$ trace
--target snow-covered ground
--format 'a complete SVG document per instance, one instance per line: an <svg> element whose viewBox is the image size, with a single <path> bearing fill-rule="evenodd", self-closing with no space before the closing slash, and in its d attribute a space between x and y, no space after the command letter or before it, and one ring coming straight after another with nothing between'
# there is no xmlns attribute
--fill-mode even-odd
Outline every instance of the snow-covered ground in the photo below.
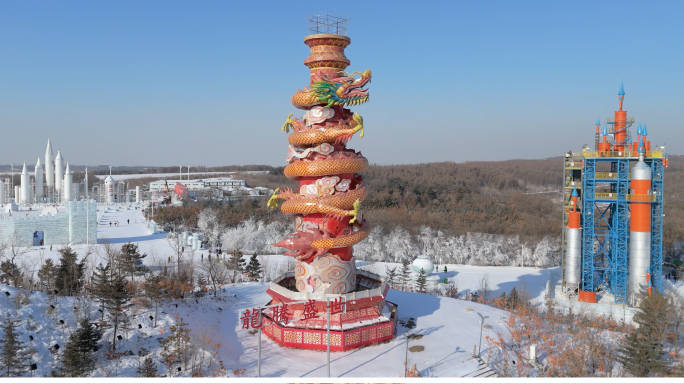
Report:
<svg viewBox="0 0 684 384"><path fill-rule="evenodd" d="M262 305L269 301L266 283L242 283L228 286L218 299L208 297L167 302L160 310L157 327L153 328L149 318L151 310L133 306L128 310L133 318L132 329L125 333L118 350L133 352L117 361L109 361L94 374L101 376L118 369L118 376L135 376L135 370L142 361L142 348L149 349L159 362L159 339L168 335L168 328L179 318L186 322L196 340L205 339L220 345L218 355L231 375L234 369L246 369L245 376L256 376L257 336L236 329L240 309ZM421 333L425 337L410 343L426 347L423 352L409 352L410 365L415 364L422 375L436 377L460 377L476 370L479 363L472 358L473 346L479 344L480 328L478 312L488 317L483 335L483 350L486 346L484 336L508 333L504 322L509 312L468 301L390 290L387 299L399 305L399 318L404 321L413 318L416 324L410 333ZM31 293L28 304L17 310L13 302L0 296L0 311L14 314L23 320L21 327L25 340L33 334L36 353L33 360L39 364L39 375L47 374L55 357L46 348L57 343L64 347L69 333L76 329L77 314L88 313L92 320L100 318L97 303L86 303L75 298L52 298L42 293ZM95 263L103 262L101 249L107 241L118 246L127 242L137 243L141 252L148 254L145 264L158 266L173 253L164 233L150 233L140 208L102 210L98 216L98 245L79 245L75 247L81 258L88 253ZM515 287L519 290L522 282L530 296L539 300L545 295L547 282L560 272L556 269L447 265L448 273L439 272L440 276L458 284L459 291L480 289L483 279L488 279L492 298ZM403 375L406 341L403 335L408 329L401 326L395 339L389 342L346 352L332 352L331 357L331 374L340 377L399 377ZM322 377L326 375L326 353L283 348L263 336L262 345L262 376L279 377ZM32 261L36 272L47 257L59 261L58 247L31 247L23 257ZM357 261L358 268L382 274L393 264ZM288 259L282 256L262 256L270 268L285 267ZM185 254L196 261L208 255L206 250ZM27 319L30 314L37 325L36 330L30 330ZM15 289L2 286L13 297L17 294ZM160 364L159 371L165 375L168 369ZM55 305L55 312L48 314L50 305ZM112 337L109 330L105 337Z"/></svg>

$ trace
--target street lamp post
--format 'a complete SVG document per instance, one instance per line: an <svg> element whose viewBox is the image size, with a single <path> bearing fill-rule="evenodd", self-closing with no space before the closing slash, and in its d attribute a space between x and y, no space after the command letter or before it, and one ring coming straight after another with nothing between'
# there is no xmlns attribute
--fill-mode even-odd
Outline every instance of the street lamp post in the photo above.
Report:
<svg viewBox="0 0 684 384"><path fill-rule="evenodd" d="M484 322L484 320L488 318L488 316L484 316L478 312L477 313L480 318L481 318L480 322L481 326L480 339L479 344L478 355L478 357L481 351L481 345L482 333Z"/></svg>
<svg viewBox="0 0 684 384"><path fill-rule="evenodd" d="M332 377L330 375L330 302L329 298L326 298L327 318L327 371L328 377Z"/></svg>
<svg viewBox="0 0 684 384"><path fill-rule="evenodd" d="M258 348L257 352L258 356L257 355L258 362L257 373L257 377L261 378L261 327L262 326L258 327ZM259 308L258 317L258 323L261 324L262 318L261 316L262 308Z"/></svg>
<svg viewBox="0 0 684 384"><path fill-rule="evenodd" d="M424 336L421 334L408 334L408 330L405 335L406 335L406 342L405 363L405 377L407 377L408 371L408 360L409 342L412 340L418 340L422 338Z"/></svg>

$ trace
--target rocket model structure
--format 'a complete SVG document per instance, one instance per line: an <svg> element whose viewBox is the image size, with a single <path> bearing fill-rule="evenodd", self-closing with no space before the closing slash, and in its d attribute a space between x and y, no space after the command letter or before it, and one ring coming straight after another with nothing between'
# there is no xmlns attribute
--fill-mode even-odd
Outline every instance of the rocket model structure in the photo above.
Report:
<svg viewBox="0 0 684 384"><path fill-rule="evenodd" d="M615 151L623 151L627 144L626 138L627 126L627 112L623 110L623 103L625 94L622 82L618 93L619 99L619 110L615 112L614 117L614 139L615 143L614 147Z"/></svg>
<svg viewBox="0 0 684 384"><path fill-rule="evenodd" d="M26 163L24 161L23 169L21 175L21 187L20 192L21 190L20 202L26 204L31 203L31 197L29 179L29 175L27 171Z"/></svg>
<svg viewBox="0 0 684 384"><path fill-rule="evenodd" d="M635 119L628 118L623 108L625 93L622 83L619 92L619 110L615 112L614 119L608 119L599 135L600 118L596 123L595 150L586 149L579 153L566 153L564 172L565 178L563 264L563 286L567 296L577 295L579 301L595 303L607 294L611 294L615 302L636 306L647 295L660 290L662 281L663 185L667 157L663 147L651 149L646 124L638 124L635 138L628 131ZM607 127L613 123L612 131Z"/></svg>
<svg viewBox="0 0 684 384"><path fill-rule="evenodd" d="M58 150L57 154L55 158L55 164L54 175L55 179L54 181L56 190L61 192L63 185L63 177L64 173L63 162L64 160L61 154L61 150Z"/></svg>
<svg viewBox="0 0 684 384"><path fill-rule="evenodd" d="M108 175L105 179L104 183L105 185L105 192L106 200L105 198L106 203L111 204L115 203L114 202L114 180L112 176Z"/></svg>
<svg viewBox="0 0 684 384"><path fill-rule="evenodd" d="M72 176L70 170L69 164L67 162L64 178L64 180L63 201L69 201L73 200L72 191L73 193L73 181Z"/></svg>
<svg viewBox="0 0 684 384"><path fill-rule="evenodd" d="M34 172L35 186L35 194L36 202L41 202L43 195L43 168L40 161L40 158L38 158L36 163Z"/></svg>
<svg viewBox="0 0 684 384"><path fill-rule="evenodd" d="M629 269L629 291L634 301L642 297L649 283L649 275L651 259L651 215L651 195L652 173L651 169L644 161L645 148L643 143L639 143L638 151L639 159L636 165L631 169L631 202L629 206L630 210Z"/></svg>
<svg viewBox="0 0 684 384"><path fill-rule="evenodd" d="M54 157L53 153L50 139L49 138L45 155L45 167L46 185L49 190L55 186L55 182Z"/></svg>
<svg viewBox="0 0 684 384"><path fill-rule="evenodd" d="M580 217L580 213L577 209L578 192L575 186L573 186L572 199L572 210L568 216L568 222L566 230L567 247L566 250L566 261L565 278L568 283L573 284L579 284L581 281L582 232Z"/></svg>

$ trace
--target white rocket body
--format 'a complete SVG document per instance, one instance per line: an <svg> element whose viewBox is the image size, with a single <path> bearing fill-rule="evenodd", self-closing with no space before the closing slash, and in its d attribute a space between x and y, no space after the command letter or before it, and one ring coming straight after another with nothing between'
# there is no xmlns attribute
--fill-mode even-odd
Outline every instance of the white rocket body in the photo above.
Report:
<svg viewBox="0 0 684 384"><path fill-rule="evenodd" d="M25 162L24 164L21 176L21 194L20 199L21 203L25 203L26 204L31 203L31 198L30 187L29 176L27 170Z"/></svg>
<svg viewBox="0 0 684 384"><path fill-rule="evenodd" d="M43 170L39 157L35 166L34 176L35 180L35 192L36 202L41 201L43 194Z"/></svg>
<svg viewBox="0 0 684 384"><path fill-rule="evenodd" d="M57 191L61 191L63 184L63 174L64 176L63 160L64 160L61 154L61 150L58 150L57 154L55 158L55 168L54 172L55 180L55 187Z"/></svg>
<svg viewBox="0 0 684 384"><path fill-rule="evenodd" d="M110 175L105 178L105 202L109 204L115 203L114 202L114 197L115 193L114 188L114 181L113 177Z"/></svg>
<svg viewBox="0 0 684 384"><path fill-rule="evenodd" d="M0 205L4 205L6 202L5 188L5 184L3 180L0 179Z"/></svg>
<svg viewBox="0 0 684 384"><path fill-rule="evenodd" d="M630 244L628 286L634 300L640 300L648 288L648 280L647 275L650 267L651 243L651 233L649 225L647 230L636 230L630 226ZM637 181L647 181L649 186L652 179L652 171L644 161L642 154L638 163L632 168L631 175L632 182ZM637 217L636 208L632 208L637 204L648 204L646 203L631 203L631 221L631 226L639 219L644 219L644 217ZM650 224L650 205L648 205L648 214L646 218ZM634 191L637 193L642 193L645 191Z"/></svg>
<svg viewBox="0 0 684 384"><path fill-rule="evenodd" d="M582 249L581 251L582 243L582 228L566 228L566 238L567 242L566 251L566 260L565 279L568 284L577 284L581 283L581 265Z"/></svg>
<svg viewBox="0 0 684 384"><path fill-rule="evenodd" d="M67 162L64 178L64 180L63 201L69 201L73 200L73 194L72 196L73 188L73 181L69 166Z"/></svg>
<svg viewBox="0 0 684 384"><path fill-rule="evenodd" d="M48 190L54 186L54 156L53 154L50 140L48 140L47 147L45 155L45 169L46 185L48 188Z"/></svg>

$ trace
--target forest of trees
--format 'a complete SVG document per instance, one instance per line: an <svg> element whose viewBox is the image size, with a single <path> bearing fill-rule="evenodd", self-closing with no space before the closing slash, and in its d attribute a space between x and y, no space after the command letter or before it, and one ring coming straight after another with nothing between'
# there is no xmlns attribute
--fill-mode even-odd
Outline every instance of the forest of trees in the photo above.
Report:
<svg viewBox="0 0 684 384"><path fill-rule="evenodd" d="M491 261L495 265L507 265L526 248L534 250L542 243L558 246L561 230L561 215L562 157L539 160L515 160L494 162L434 163L407 165L373 165L363 172L364 179L370 189L369 196L362 205L367 219L375 228L370 240L358 245L358 253L363 255L366 249L376 247L371 244L373 237L394 237L399 233L408 234L411 245L404 247L419 252L430 252L425 246L424 234L427 227L439 240L442 248L456 247L470 239L494 242L494 248L505 249L506 257L498 256L499 261ZM212 207L217 210L218 220L223 228L238 230L250 218L265 225L275 222L290 223L291 219L276 210L268 210L264 198L233 202L229 205L215 206L211 202L183 207L166 207L159 210L155 218L159 223L171 223L179 227L190 229L197 228L199 214L205 208ZM676 245L684 238L684 194L680 193L684 186L684 156L671 156L665 178L665 208L664 249L667 256L677 256L680 251ZM296 189L298 183L282 176L282 167L271 167L264 174L238 173L235 177L244 178L250 184L269 188L288 187ZM452 252L452 256L445 256L445 260L464 259ZM395 260L393 255L381 256L386 261ZM548 259L557 264L555 256L549 255Z"/></svg>
<svg viewBox="0 0 684 384"><path fill-rule="evenodd" d="M264 276L264 269L255 255L246 266L241 258L226 255L221 259L210 256L199 261L191 259L173 260L141 253L135 243L115 245L106 242L102 246L88 248L84 256L79 259L72 247L66 246L59 249L59 262L41 258L36 280L26 287L48 294L47 316L54 322L58 320L56 307L64 297L78 297L74 311L78 325L70 334L62 350L51 366L50 375L56 377L86 377L112 374L104 361L117 360L131 351L120 350L121 340L127 338L134 326L134 314L144 307L150 308L155 328L159 307L172 300L198 298L211 294L215 299L228 283L245 280L258 281ZM181 318L171 327L169 337L159 338L163 368L158 367L149 350L139 356L147 358L137 371L142 377L156 377L162 374L174 375L179 365L196 377L225 373L225 369L215 358L219 344L211 344L189 335L190 330ZM29 375L32 359L28 356L36 354L35 348L30 348L22 341L25 337L16 326L21 320L8 311L0 320L0 375L10 377ZM23 290L11 296L17 310L28 303L28 292ZM151 273L143 262L164 268ZM90 308L91 302L100 314L93 318Z"/></svg>

